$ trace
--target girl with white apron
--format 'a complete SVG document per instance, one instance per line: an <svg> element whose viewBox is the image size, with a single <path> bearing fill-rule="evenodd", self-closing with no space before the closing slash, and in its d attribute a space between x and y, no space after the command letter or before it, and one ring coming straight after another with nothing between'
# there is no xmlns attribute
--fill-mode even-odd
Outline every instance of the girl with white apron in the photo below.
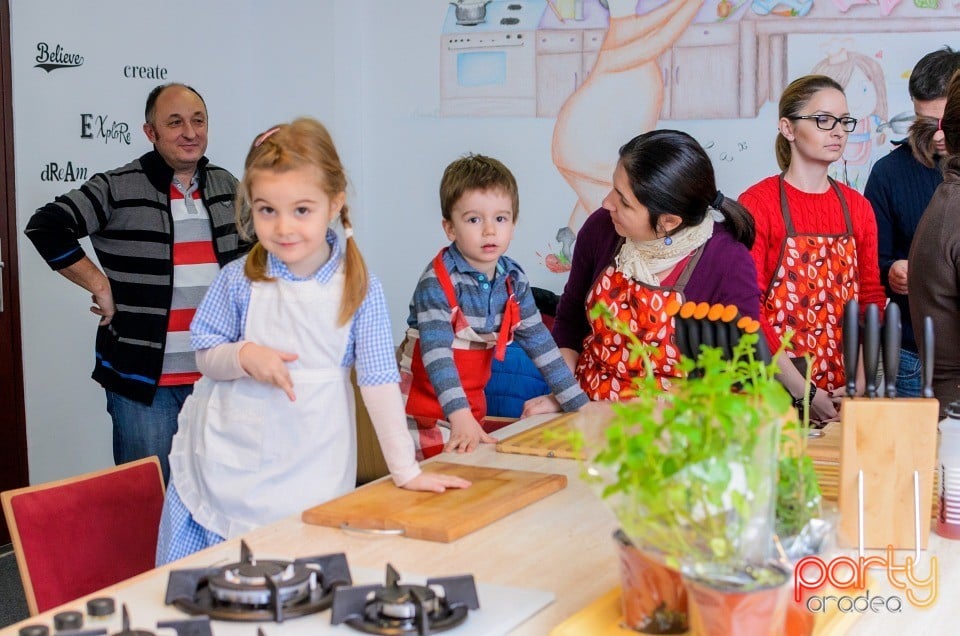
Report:
<svg viewBox="0 0 960 636"><path fill-rule="evenodd" d="M249 254L222 269L198 309L191 326L192 343L198 350L198 365L204 374L184 405L170 455L171 476L160 524L156 563L162 564L347 493L355 487L357 454L354 396L348 373L356 363L358 383L394 482L404 488L442 492L448 487L467 487L470 483L457 477L420 472L406 426L386 302L377 278L369 276L355 243L345 204L346 177L328 131L317 121L305 118L271 129L257 137L247 158L237 222L242 236L258 240ZM328 224L339 217L347 240L345 251Z"/></svg>

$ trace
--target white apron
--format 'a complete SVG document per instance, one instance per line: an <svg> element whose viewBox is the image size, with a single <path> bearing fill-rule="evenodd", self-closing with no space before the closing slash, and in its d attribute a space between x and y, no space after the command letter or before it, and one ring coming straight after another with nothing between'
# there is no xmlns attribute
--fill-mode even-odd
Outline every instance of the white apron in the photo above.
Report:
<svg viewBox="0 0 960 636"><path fill-rule="evenodd" d="M296 361L288 363L297 399L292 403L281 389L249 378L219 382L202 377L182 409L170 456L171 476L182 501L198 524L228 539L346 493L355 488L356 470L355 406L348 368L341 367L351 326L336 326L344 278L341 268L329 283L279 280L253 283L245 330L246 340L300 355Z"/></svg>

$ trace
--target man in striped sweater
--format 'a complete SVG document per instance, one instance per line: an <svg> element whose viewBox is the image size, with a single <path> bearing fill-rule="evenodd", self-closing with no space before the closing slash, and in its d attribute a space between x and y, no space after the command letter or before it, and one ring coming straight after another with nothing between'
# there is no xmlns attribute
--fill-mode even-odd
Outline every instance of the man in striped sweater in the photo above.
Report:
<svg viewBox="0 0 960 636"><path fill-rule="evenodd" d="M28 223L25 233L51 268L92 294L91 312L100 316L93 378L106 389L107 407L113 422L114 459L117 464L156 454L160 459L165 482L169 474L167 460L179 410L199 376L189 341L189 326L197 306L220 268L241 254L246 246L237 237L233 204L238 180L229 172L210 163L204 155L207 144L207 114L204 101L195 90L181 83L157 86L147 98L143 130L155 149L119 168L95 175L78 189L69 192L37 210ZM97 267L84 252L77 239L89 237L101 267Z"/></svg>

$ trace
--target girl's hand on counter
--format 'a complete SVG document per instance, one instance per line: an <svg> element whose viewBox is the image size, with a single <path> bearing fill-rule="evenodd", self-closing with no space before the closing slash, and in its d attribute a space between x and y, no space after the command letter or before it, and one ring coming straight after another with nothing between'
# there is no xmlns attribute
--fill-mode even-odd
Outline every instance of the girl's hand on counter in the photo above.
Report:
<svg viewBox="0 0 960 636"><path fill-rule="evenodd" d="M418 476L403 485L402 488L415 491L422 491L442 493L449 488L454 488L461 489L471 487L471 482L460 477L438 473L433 473L421 472Z"/></svg>
<svg viewBox="0 0 960 636"><path fill-rule="evenodd" d="M473 452L477 447L479 443L496 443L497 439L486 433L474 417L470 409L464 408L449 414L450 430L450 438L443 450L449 452Z"/></svg>

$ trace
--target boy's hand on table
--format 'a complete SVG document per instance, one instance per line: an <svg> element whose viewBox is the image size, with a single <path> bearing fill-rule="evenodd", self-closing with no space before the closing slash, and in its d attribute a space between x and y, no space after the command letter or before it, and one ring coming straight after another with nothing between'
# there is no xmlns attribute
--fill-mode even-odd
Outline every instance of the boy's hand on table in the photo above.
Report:
<svg viewBox="0 0 960 636"><path fill-rule="evenodd" d="M241 366L245 372L258 381L273 385L283 390L291 401L295 401L296 397L293 388L293 383L286 363L298 359L298 354L278 350L250 342L240 348L239 359Z"/></svg>
<svg viewBox="0 0 960 636"><path fill-rule="evenodd" d="M520 418L524 418L539 414L562 412L562 408L553 394L546 395L538 396L525 401L523 409Z"/></svg>
<svg viewBox="0 0 960 636"><path fill-rule="evenodd" d="M438 473L421 472L418 476L404 484L402 488L415 491L424 491L441 493L450 488L462 489L471 486L471 482L460 477Z"/></svg>
<svg viewBox="0 0 960 636"><path fill-rule="evenodd" d="M496 439L484 431L469 409L461 409L450 414L449 419L451 427L450 438L443 451L456 452L473 452L477 447L479 443L497 443Z"/></svg>

